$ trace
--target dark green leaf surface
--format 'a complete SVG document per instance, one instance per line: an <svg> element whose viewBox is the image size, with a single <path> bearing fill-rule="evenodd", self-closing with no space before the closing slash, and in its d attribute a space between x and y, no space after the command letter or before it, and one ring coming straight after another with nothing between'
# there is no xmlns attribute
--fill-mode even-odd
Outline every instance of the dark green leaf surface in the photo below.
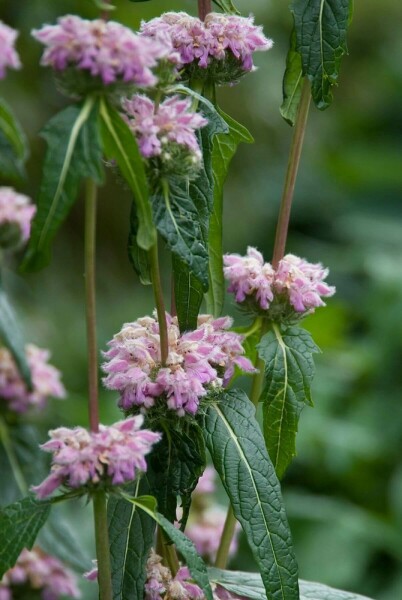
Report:
<svg viewBox="0 0 402 600"><path fill-rule="evenodd" d="M100 109L102 136L105 154L109 160L115 160L123 176L133 193L136 204L138 223L137 242L139 247L148 250L156 243L156 233L152 218L152 212L149 197L148 185L143 161L139 151L137 143L133 134L117 110L102 100Z"/></svg>
<svg viewBox="0 0 402 600"><path fill-rule="evenodd" d="M216 316L220 316L223 307L225 284L223 272L223 229L222 225L223 215L223 188L228 172L231 161L240 143L253 143L253 138L246 128L224 113L219 110L220 117L227 123L228 133L218 133L213 139L212 157L213 181L213 211L210 218L209 237L209 289L206 297L207 301L207 312Z"/></svg>
<svg viewBox="0 0 402 600"><path fill-rule="evenodd" d="M137 242L138 228L138 222L136 205L133 201L130 214L130 228L128 242L128 252L129 260L133 268L139 277L142 284L151 286L152 282L148 252L139 246Z"/></svg>
<svg viewBox="0 0 402 600"><path fill-rule="evenodd" d="M197 484L199 478L205 469L206 461L206 451L202 432L198 424L194 423L184 428L177 429L167 426L167 430L156 451L149 456L147 476L151 492L157 499L159 511L172 522L176 521L177 498L181 497L183 510L181 523L183 528L186 523L191 501L191 495Z"/></svg>
<svg viewBox="0 0 402 600"><path fill-rule="evenodd" d="M3 179L19 180L25 177L24 164L28 154L26 138L19 124L10 108L3 99L0 99L0 174Z"/></svg>
<svg viewBox="0 0 402 600"><path fill-rule="evenodd" d="M31 387L31 376L25 353L25 345L19 325L12 307L4 290L0 278L0 339L5 346L9 349L15 360L21 375L28 386Z"/></svg>
<svg viewBox="0 0 402 600"><path fill-rule="evenodd" d="M192 541L188 539L185 535L160 513L155 511L155 499L149 496L134 498L129 498L125 496L127 500L138 506L156 521L171 541L175 544L177 549L183 557L186 565L189 569L193 579L202 589L207 600L213 600L212 592L209 581L207 568L202 558L198 555L195 547Z"/></svg>
<svg viewBox="0 0 402 600"><path fill-rule="evenodd" d="M299 53L296 49L296 32L294 28L291 33L290 46L287 56L286 63L286 68L283 81L283 102L280 109L280 112L282 116L289 124L293 126L295 122L297 114L301 96L303 78L302 69L301 57Z"/></svg>
<svg viewBox="0 0 402 600"><path fill-rule="evenodd" d="M337 83L342 58L347 52L346 36L351 10L351 0L294 0L290 7L294 17L296 36L296 48L301 56L303 72L311 82L312 96L317 107L322 110L328 107L332 101L332 86Z"/></svg>
<svg viewBox="0 0 402 600"><path fill-rule="evenodd" d="M237 595L244 596L252 600L265 600L266 597L265 590L261 577L258 573L231 571L227 571L214 568L208 569L211 582L219 584L230 592ZM300 600L371 600L368 598L352 593L332 588L322 584L300 580L299 582L300 590Z"/></svg>
<svg viewBox="0 0 402 600"><path fill-rule="evenodd" d="M200 184L200 179L193 183L171 181L164 180L164 187L152 196L152 203L155 223L159 232L166 242L171 252L187 265L190 271L202 284L205 291L208 286L208 253L206 241L209 217L207 193Z"/></svg>
<svg viewBox="0 0 402 600"><path fill-rule="evenodd" d="M265 443L256 420L254 407L242 390L232 390L225 393L207 409L204 425L205 439L216 469L220 476L230 499L235 515L241 524L262 576L268 600L299 600L297 574L298 570L278 479L265 447Z"/></svg>
<svg viewBox="0 0 402 600"><path fill-rule="evenodd" d="M240 12L235 6L231 0L213 0L218 7L224 12L230 14L240 15L241 13Z"/></svg>
<svg viewBox="0 0 402 600"><path fill-rule="evenodd" d="M262 339L259 345L259 355L265 362L265 387L261 397L263 404L263 429L267 448L279 478L282 477L296 453L296 437L300 413L305 404L312 405L310 389L315 370L313 353L320 352L308 332L298 327L281 328L278 324L274 324L272 329Z"/></svg>
<svg viewBox="0 0 402 600"><path fill-rule="evenodd" d="M143 600L146 577L146 564L150 550L154 543L155 525L155 520L134 504L130 503L123 499L111 496L108 503L108 514L113 593L113 600ZM143 479L140 485L140 491L144 491L145 483Z"/></svg>
<svg viewBox="0 0 402 600"><path fill-rule="evenodd" d="M172 260L174 284L176 309L179 323L180 331L194 330L197 326L197 319L203 299L203 286L196 277L192 275L187 265L181 261L178 257L173 255Z"/></svg>
<svg viewBox="0 0 402 600"><path fill-rule="evenodd" d="M39 270L50 262L51 252L51 243L62 223L68 214L77 197L80 182L84 178L91 178L101 184L103 176L102 157L98 128L98 106L92 98L88 98L82 105L71 106L59 113L49 121L42 134L48 145L43 172L43 177L38 200L38 209L33 221L31 236L21 269L25 271Z"/></svg>
<svg viewBox="0 0 402 600"><path fill-rule="evenodd" d="M6 571L14 565L23 548L31 549L40 530L46 522L50 512L50 504L46 502L39 502L34 500L32 496L27 497L8 506L0 510L0 579Z"/></svg>

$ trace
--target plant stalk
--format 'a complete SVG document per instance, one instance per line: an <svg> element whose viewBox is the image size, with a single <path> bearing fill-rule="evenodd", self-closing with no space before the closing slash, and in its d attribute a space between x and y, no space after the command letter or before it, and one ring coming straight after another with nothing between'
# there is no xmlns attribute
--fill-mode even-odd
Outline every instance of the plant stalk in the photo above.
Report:
<svg viewBox="0 0 402 600"><path fill-rule="evenodd" d="M208 14L213 11L212 10L212 4L211 0L198 0L198 10L199 18L204 21L207 14Z"/></svg>
<svg viewBox="0 0 402 600"><path fill-rule="evenodd" d="M301 155L308 116L311 97L310 84L306 77L303 84L300 102L294 128L283 192L281 202L276 232L272 264L274 269L276 269L281 259L284 257L288 233L291 209L294 194L295 186Z"/></svg>
<svg viewBox="0 0 402 600"><path fill-rule="evenodd" d="M165 306L161 281L160 272L158 250L158 242L156 242L154 246L149 250L149 253L151 276L158 319L160 336L161 358L162 365L166 365L168 354L168 337Z"/></svg>
<svg viewBox="0 0 402 600"><path fill-rule="evenodd" d="M100 600L112 600L113 596L111 577L110 550L107 520L107 500L105 491L98 491L93 496L96 552L98 565L98 574L99 596Z"/></svg>
<svg viewBox="0 0 402 600"><path fill-rule="evenodd" d="M230 548L235 531L236 527L236 519L234 515L233 510L231 506L229 506L225 523L216 557L215 563L215 567L221 569L226 569Z"/></svg>
<svg viewBox="0 0 402 600"><path fill-rule="evenodd" d="M96 258L96 217L97 189L96 184L89 178L86 183L85 228L85 276L88 364L89 419L91 432L99 432L98 369L98 362L96 328L96 284L95 280ZM98 563L98 579L100 600L112 600L112 591L110 557L107 515L107 500L105 491L98 491L93 496L93 504L95 531L96 551Z"/></svg>
<svg viewBox="0 0 402 600"><path fill-rule="evenodd" d="M98 361L96 327L96 294L95 279L96 257L96 213L97 189L94 180L88 179L86 185L85 226L85 279L86 301L86 314L88 361L88 381L89 403L89 419L91 431L96 432L99 430L98 376Z"/></svg>
<svg viewBox="0 0 402 600"><path fill-rule="evenodd" d="M0 440L2 443L9 462L10 464L13 475L16 482L19 490L24 497L28 494L28 487L23 473L17 457L14 450L10 436L9 431L7 424L4 419L0 415Z"/></svg>

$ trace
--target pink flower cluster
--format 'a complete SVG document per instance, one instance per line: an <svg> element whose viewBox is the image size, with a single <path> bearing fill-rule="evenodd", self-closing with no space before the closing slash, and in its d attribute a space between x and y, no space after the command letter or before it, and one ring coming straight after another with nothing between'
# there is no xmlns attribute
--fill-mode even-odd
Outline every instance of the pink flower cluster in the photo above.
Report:
<svg viewBox="0 0 402 600"><path fill-rule="evenodd" d="M275 271L269 263L264 263L262 254L250 246L245 257L235 254L228 254L224 256L224 273L230 284L228 291L234 293L237 302L242 303L249 297L256 300L261 309L268 310L274 302L286 301L296 313L305 314L313 312L316 307L326 305L321 298L332 296L335 292L335 288L324 281L329 271L320 264L314 264L291 254L286 255L280 262Z"/></svg>
<svg viewBox="0 0 402 600"><path fill-rule="evenodd" d="M154 406L157 399L161 397L166 401L168 409L173 410L180 416L187 414L195 415L198 410L200 399L208 394L208 387L220 387L226 384L232 376L236 365L244 371L254 372L254 368L249 360L243 356L242 338L239 334L228 331L232 324L232 319L228 317L217 319L207 315L199 316L197 330L180 334L177 318L166 314L169 350L166 366L162 366L161 361L159 326L155 318L145 317L124 325L122 329L109 344L110 348L104 355L109 360L102 366L107 375L103 381L107 388L120 391L120 406L125 412L135 407L141 407L145 410Z"/></svg>
<svg viewBox="0 0 402 600"><path fill-rule="evenodd" d="M213 499L212 495L216 490L215 480L216 476L215 470L211 467L207 467L199 481L196 489L193 495L193 501L189 520L186 529L186 534L195 545L198 553L212 562L214 562L219 545L225 522L227 510L220 506L217 506ZM238 536L240 529L239 524L237 524L234 536L230 547L229 556L233 556L237 552L238 546Z"/></svg>
<svg viewBox="0 0 402 600"><path fill-rule="evenodd" d="M8 409L20 413L26 412L29 408L33 407L42 409L49 397L62 398L65 396L65 390L60 380L60 372L54 367L48 363L50 353L48 350L39 348L34 345L30 344L26 346L26 358L30 369L33 389L29 391L18 370L15 362L9 350L5 348L0 348L0 400L5 401Z"/></svg>
<svg viewBox="0 0 402 600"><path fill-rule="evenodd" d="M9 236L13 237L13 233L7 231L11 228L18 227L18 235L14 245L18 245L27 241L30 235L31 223L32 219L36 212L36 208L27 196L17 193L13 188L7 187L0 187L0 224L1 238L4 238L5 244ZM3 244L0 239L0 246Z"/></svg>
<svg viewBox="0 0 402 600"><path fill-rule="evenodd" d="M24 597L28 597L28 593L35 595L39 593L42 600L58 600L63 597L68 596L74 598L80 598L80 593L78 589L74 575L56 558L45 554L38 548L35 548L31 551L24 549L21 553L16 564L13 568L6 572L0 582L0 600L14 600L20 597L20 591L25 591Z"/></svg>
<svg viewBox="0 0 402 600"><path fill-rule="evenodd" d="M0 21L0 80L5 77L7 68L18 69L21 67L19 56L14 47L18 32L7 25Z"/></svg>
<svg viewBox="0 0 402 600"><path fill-rule="evenodd" d="M44 450L53 454L51 473L40 485L32 488L36 495L40 499L46 498L61 486L71 489L101 485L119 485L135 480L137 470L143 472L147 471L146 455L152 450L152 446L161 439L161 434L139 429L143 423L143 416L139 415L110 426L100 426L99 432L89 432L80 426L74 429L60 428L49 432L50 440L40 447Z"/></svg>
<svg viewBox="0 0 402 600"><path fill-rule="evenodd" d="M60 18L56 25L45 25L39 30L34 30L33 35L36 39L46 46L42 59L42 64L51 66L57 71L62 71L71 66L89 72L92 77L100 77L104 85L108 85L118 81L144 87L156 85L157 79L151 70L157 65L159 60L168 58L172 50L170 44L161 39L153 40L145 40L134 33L128 28L114 21L105 21L100 19L91 21L72 15L67 15Z"/></svg>
<svg viewBox="0 0 402 600"><path fill-rule="evenodd" d="M216 13L208 14L204 22L183 12L169 12L148 22L142 22L141 31L144 36L157 37L161 35L169 35L174 48L179 54L181 64L185 66L194 63L201 69L207 69L213 64L234 61L243 73L253 71L253 52L269 50L273 44L272 40L265 37L261 27L255 25L252 17L245 17Z"/></svg>
<svg viewBox="0 0 402 600"><path fill-rule="evenodd" d="M140 95L135 95L130 99L124 99L122 103L125 113L126 121L138 140L140 151L145 158L161 156L164 161L169 159L172 144L184 147L194 158L195 162L200 162L203 157L195 134L196 130L207 125L208 121L198 113L191 111L191 100L187 98L183 99L178 96L169 97L161 103L157 109L154 102L146 96Z"/></svg>
<svg viewBox="0 0 402 600"><path fill-rule="evenodd" d="M164 598L171 600L201 600L204 596L203 592L198 586L191 582L191 576L187 567L181 567L174 578L169 569L163 566L161 558L152 549L147 564L147 580L145 586L145 600L160 600Z"/></svg>

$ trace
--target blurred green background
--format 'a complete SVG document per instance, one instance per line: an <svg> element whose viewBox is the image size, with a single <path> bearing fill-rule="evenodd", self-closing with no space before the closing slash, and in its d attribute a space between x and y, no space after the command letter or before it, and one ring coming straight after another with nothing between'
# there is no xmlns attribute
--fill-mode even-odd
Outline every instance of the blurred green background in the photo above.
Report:
<svg viewBox="0 0 402 600"><path fill-rule="evenodd" d="M311 111L294 206L288 250L331 267L330 282L337 286L337 295L305 323L324 352L317 359L317 373L314 384L315 409L305 409L301 419L297 458L282 483L302 577L364 593L378 600L402 599L402 317L402 60L402 6L399 0L367 0L356 3L354 19L349 36L349 56L344 59L333 105L327 112ZM224 110L246 125L255 137L255 145L241 147L233 163L225 194L225 250L244 252L249 243L260 248L268 260L272 253L275 224L292 130L279 116L282 79L292 18L284 0L239 0L237 4L244 14L252 12L275 42L274 49L255 58L260 69L235 87L219 90L219 100ZM46 415L46 425L86 423L86 358L83 283L83 204L78 202L56 241L52 264L43 272L22 278L10 268L7 279L25 328L27 338L52 350L54 363L61 369L70 398L51 405ZM50 70L39 67L40 47L30 36L30 30L69 12L93 18L98 14L90 0L1 0L0 18L21 31L18 46L25 69L9 75L1 84L0 94L13 106L29 137L32 152L28 163L29 183L23 191L36 198L45 146L37 134L48 119L66 103L56 91ZM110 177L99 196L98 292L99 345L101 349L123 323L153 310L151 289L141 288L129 265L126 254L130 197ZM139 22L169 9L182 9L195 14L196 0L160 1L133 4L126 0L118 0L114 18L137 29ZM88 548L91 543L91 519L82 506L70 508L72 527L86 532ZM107 423L119 417L114 395L102 392L102 420ZM242 553L232 566L254 568L244 543ZM166 290L169 283L168 262L164 266ZM235 308L228 297L227 312L235 314ZM91 598L95 591L87 586L84 598Z"/></svg>

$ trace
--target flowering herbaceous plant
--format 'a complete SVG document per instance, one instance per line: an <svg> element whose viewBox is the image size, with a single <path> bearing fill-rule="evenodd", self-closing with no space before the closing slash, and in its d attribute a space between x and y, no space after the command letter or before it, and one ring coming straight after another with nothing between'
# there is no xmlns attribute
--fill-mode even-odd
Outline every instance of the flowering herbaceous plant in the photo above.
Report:
<svg viewBox="0 0 402 600"><path fill-rule="evenodd" d="M38 271L50 261L52 242L85 184L85 263L89 428L57 426L41 444L39 455L34 446L25 454L20 451L21 438L29 448L33 428L26 419L31 412L39 416L51 398L68 398L59 372L50 362L50 351L24 342L5 288L0 287L0 429L2 468L11 490L0 511L0 600L80 598L79 581L70 569L85 570L79 545L54 514L54 506L73 498L92 503L95 523L96 560L85 576L99 586L100 600L178 600L247 598L277 600L355 598L359 596L300 580L279 482L295 455L299 415L304 405L310 405L316 344L300 323L336 293L318 256L300 257L286 252L287 231L311 98L321 111L330 105L346 43L346 34L352 10L352 0L293 0L291 7L294 22L284 79L281 115L294 128L271 262L251 243L244 255L222 252L224 182L238 144L254 142L246 128L224 113L218 102L220 86L232 86L253 76L255 52L268 52L274 44L250 14L243 17L229 0L198 0L198 15L170 11L141 25L138 32L110 19L112 5L95 1L93 21L74 15L59 16L56 23L38 25L31 34L43 49L41 64L52 71L59 91L67 97L67 106L50 120L42 132L48 146L39 193L35 203L18 190L26 184L24 165L27 152L25 137L11 109L0 99L1 177L6 185L0 188L0 248L2 265L13 266L25 247L20 271ZM97 346L95 273L97 193L109 170L132 192L131 218L127 226L129 259L142 284L152 284L153 296L148 315L125 322L104 349ZM0 78L4 80L9 69L22 69L24 60L15 49L18 33L0 22ZM122 418L111 426L98 423L98 365L101 360L102 384L115 394ZM228 558L236 553L241 530L248 543L259 573L227 571ZM249 324L241 328L222 313L226 289ZM159 256L161 249L171 254L171 289L162 289ZM226 506L211 501L219 477L227 494ZM40 474L26 468L35 452L35 464L52 465ZM168 312L165 298L173 298Z"/></svg>

